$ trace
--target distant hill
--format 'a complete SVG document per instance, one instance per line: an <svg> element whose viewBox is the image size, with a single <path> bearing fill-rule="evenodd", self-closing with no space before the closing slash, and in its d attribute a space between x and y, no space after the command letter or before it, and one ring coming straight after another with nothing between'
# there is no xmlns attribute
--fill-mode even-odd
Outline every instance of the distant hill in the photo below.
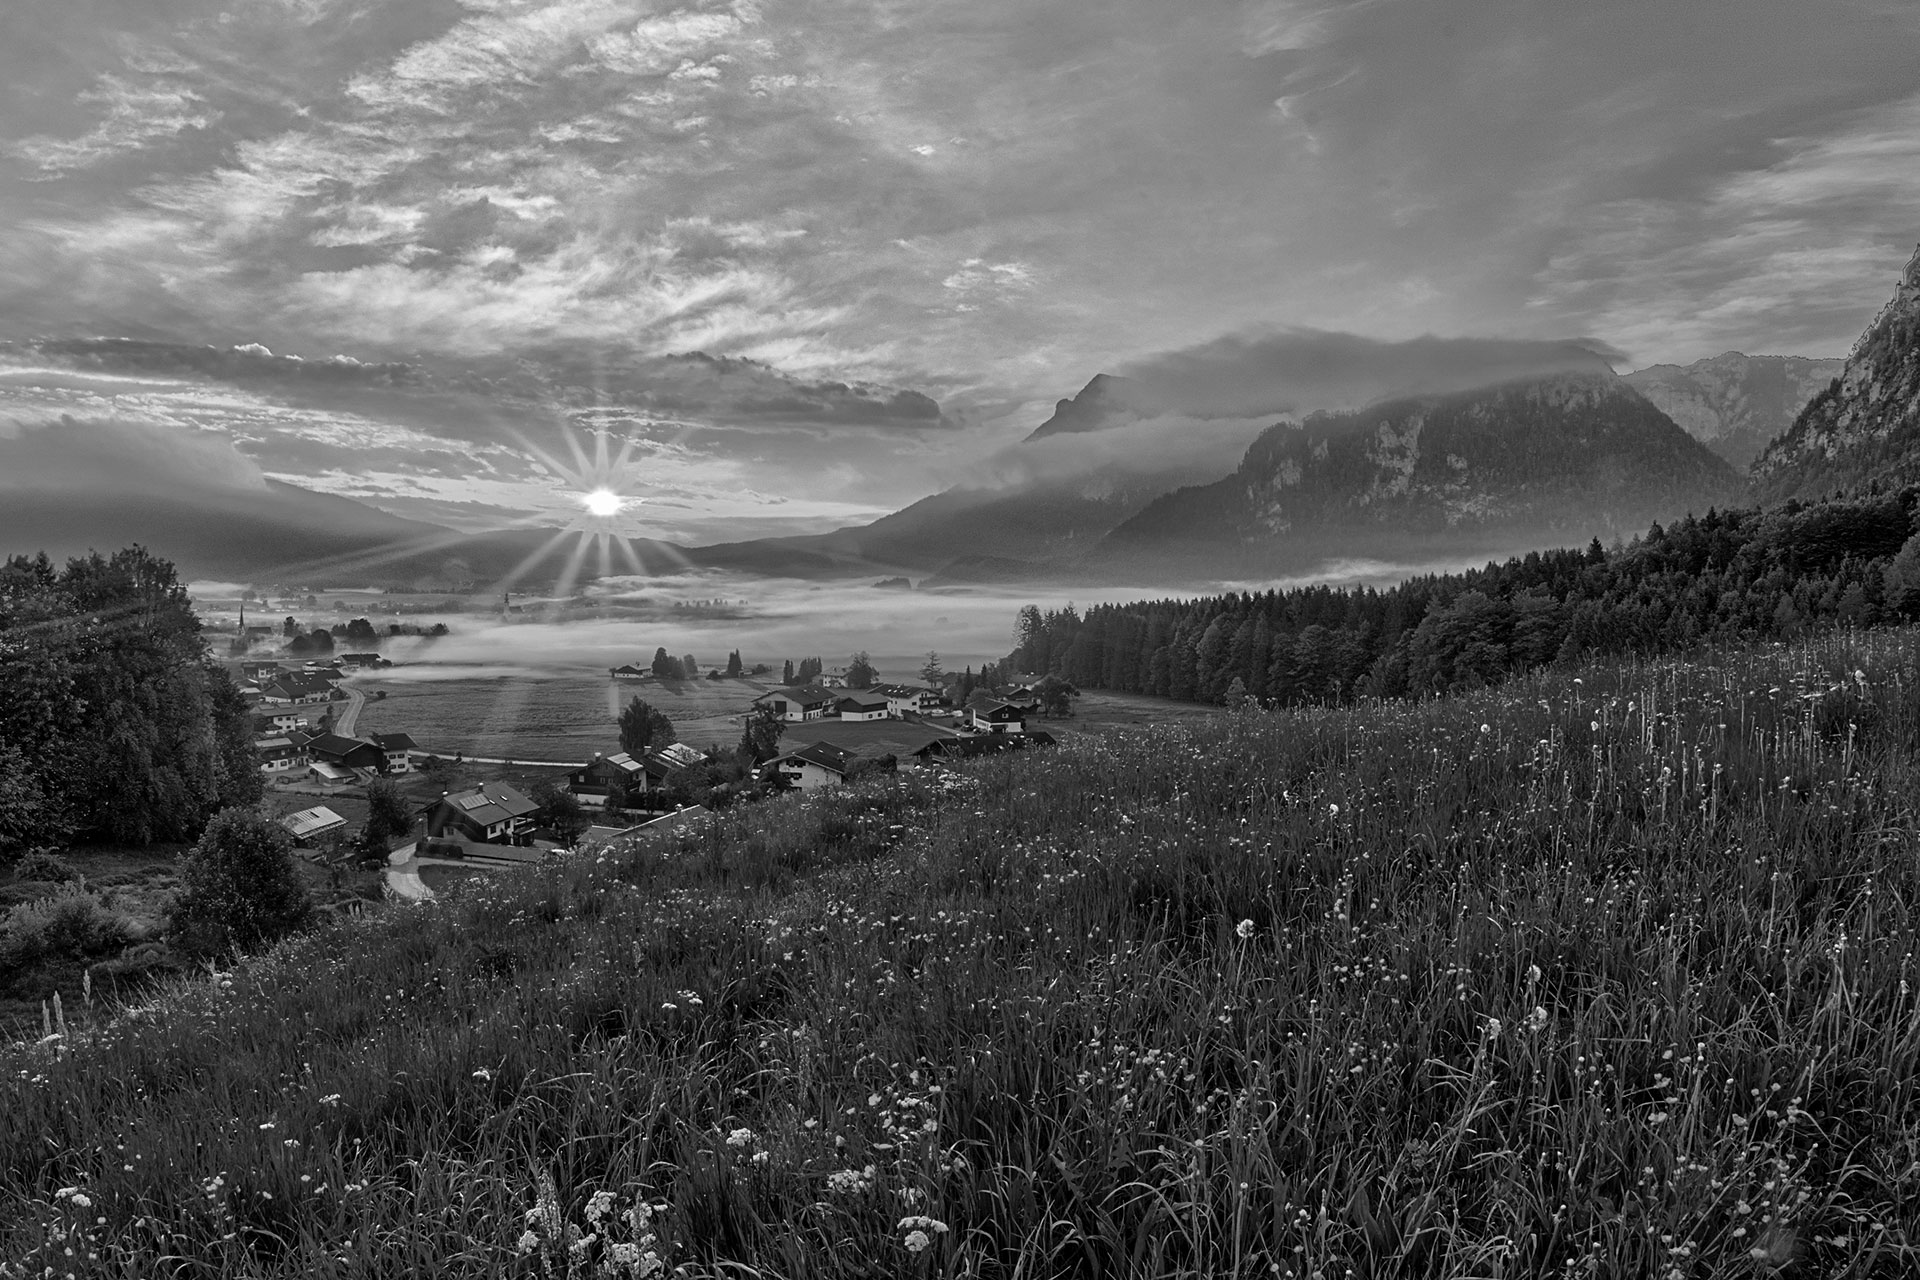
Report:
<svg viewBox="0 0 1920 1280"><path fill-rule="evenodd" d="M1888 301L1849 353L1840 375L1805 406L1788 430L1764 451L1752 467L1757 493L1768 499L1810 497L1867 486L1904 483L1920 479L1920 252L1917 248Z"/></svg>
<svg viewBox="0 0 1920 1280"><path fill-rule="evenodd" d="M1447 395L1396 399L1355 411L1319 414L1271 428L1255 441L1233 476L1165 495L1119 526L1095 553L1096 564L1282 571L1307 567L1329 556L1410 555L1479 551L1531 541L1567 543L1629 535L1653 522L1737 498L1743 489L1738 473L1622 380L1606 371L1563 373Z"/></svg>
<svg viewBox="0 0 1920 1280"><path fill-rule="evenodd" d="M1738 470L1745 471L1771 441L1788 429L1802 409L1842 371L1844 359L1789 356L1751 356L1731 351L1686 365L1658 364L1623 375L1625 380L1697 440L1711 448Z"/></svg>

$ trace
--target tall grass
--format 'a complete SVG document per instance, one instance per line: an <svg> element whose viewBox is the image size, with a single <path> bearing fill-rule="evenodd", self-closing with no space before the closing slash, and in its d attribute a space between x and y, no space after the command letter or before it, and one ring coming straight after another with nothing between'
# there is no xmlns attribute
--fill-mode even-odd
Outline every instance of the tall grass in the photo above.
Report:
<svg viewBox="0 0 1920 1280"><path fill-rule="evenodd" d="M890 780L720 814L691 835L542 868L299 940L229 975L211 975L88 1037L18 1048L0 1060L0 1248L20 1274L151 1276L623 1274L810 1276L1897 1276L1920 1270L1920 978L1913 959L1920 773L1920 635L1900 632L1670 663L1547 674L1445 702L1262 714L982 761L947 781Z"/></svg>

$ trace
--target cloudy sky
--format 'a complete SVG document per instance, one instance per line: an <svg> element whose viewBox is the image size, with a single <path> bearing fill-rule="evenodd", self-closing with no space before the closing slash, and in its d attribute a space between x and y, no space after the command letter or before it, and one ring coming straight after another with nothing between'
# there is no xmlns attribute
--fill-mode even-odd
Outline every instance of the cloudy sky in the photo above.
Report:
<svg viewBox="0 0 1920 1280"><path fill-rule="evenodd" d="M618 487L634 532L706 541L855 523L934 490L1032 428L1096 372L1240 359L1266 369L1276 350L1445 338L1580 339L1626 368L1721 352L1840 355L1884 299L1920 235L1920 17L1910 0L1745 0L1740 4L1215 0L733 0L7 0L0 31L0 443L81 419L232 450L229 463L465 528L564 515L583 483Z"/></svg>

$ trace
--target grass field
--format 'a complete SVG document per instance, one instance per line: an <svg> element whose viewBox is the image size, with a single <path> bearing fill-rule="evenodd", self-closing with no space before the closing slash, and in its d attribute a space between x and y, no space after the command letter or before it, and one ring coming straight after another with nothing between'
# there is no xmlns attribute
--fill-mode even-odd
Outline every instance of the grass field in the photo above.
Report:
<svg viewBox="0 0 1920 1280"><path fill-rule="evenodd" d="M1920 635L1904 631L1679 663L1556 672L1442 702L1282 714L1243 712L976 762L955 776L896 777L729 810L677 840L495 877L300 940L85 1037L0 1052L0 1251L19 1275L214 1276L540 1275L1126 1277L1907 1276L1920 1271L1920 976L1913 939L1920 902Z"/></svg>
<svg viewBox="0 0 1920 1280"><path fill-rule="evenodd" d="M370 694L356 727L360 733L405 731L423 747L439 754L582 762L597 752L618 751L617 713L635 695L667 713L682 740L703 748L716 744L730 749L741 737L741 720L753 698L772 686L759 680L692 681L675 684L622 685L607 678L604 670L558 669L549 677L505 676L486 678L421 679L412 667L400 673L358 676L355 683ZM382 690L389 696L375 700L371 695Z"/></svg>

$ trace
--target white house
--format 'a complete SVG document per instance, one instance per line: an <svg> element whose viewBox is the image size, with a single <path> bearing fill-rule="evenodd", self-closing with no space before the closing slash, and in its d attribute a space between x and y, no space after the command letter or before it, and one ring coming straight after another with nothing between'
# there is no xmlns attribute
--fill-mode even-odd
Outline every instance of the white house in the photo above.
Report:
<svg viewBox="0 0 1920 1280"><path fill-rule="evenodd" d="M822 717L833 703L833 694L818 685L805 685L771 690L755 699L754 706L767 705L782 719L791 722L810 720Z"/></svg>
<svg viewBox="0 0 1920 1280"><path fill-rule="evenodd" d="M898 719L910 713L924 714L932 709L932 704L937 696L934 691L916 686L889 684L870 691L884 695L887 701L889 714Z"/></svg>
<svg viewBox="0 0 1920 1280"><path fill-rule="evenodd" d="M772 766L793 785L801 789L813 789L843 782L856 757L851 753L825 742L815 742L775 759Z"/></svg>
<svg viewBox="0 0 1920 1280"><path fill-rule="evenodd" d="M969 701L967 709L972 727L976 732L991 733L1021 733L1025 731L1026 712L1024 708L991 696L977 693Z"/></svg>

